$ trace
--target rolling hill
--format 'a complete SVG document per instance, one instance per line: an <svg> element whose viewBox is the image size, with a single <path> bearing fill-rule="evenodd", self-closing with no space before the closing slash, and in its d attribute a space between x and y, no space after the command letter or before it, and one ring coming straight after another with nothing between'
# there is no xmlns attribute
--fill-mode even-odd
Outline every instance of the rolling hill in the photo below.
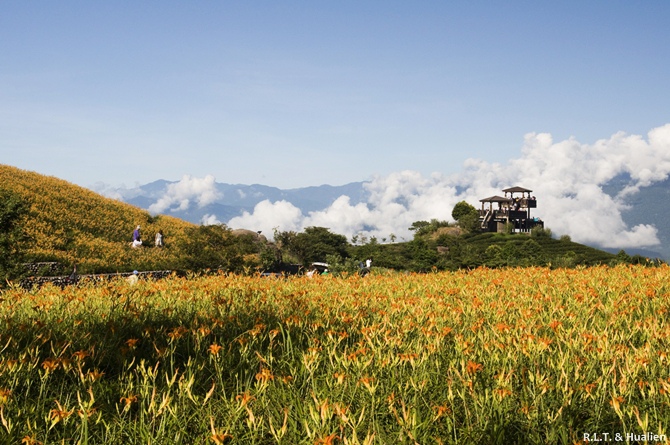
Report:
<svg viewBox="0 0 670 445"><path fill-rule="evenodd" d="M177 260L178 251L171 248L186 236L186 230L196 225L173 217L160 215L153 217L146 211L132 205L104 197L89 190L60 179L46 176L5 165L0 165L0 182L2 188L18 196L29 205L29 213L23 224L24 230L31 240L26 252L30 261L57 261L69 268L76 263L80 273L88 273L141 270L150 270L173 267ZM131 249L129 245L133 229L140 224L145 244L153 245L153 236L159 229L165 233L166 249L147 248Z"/></svg>

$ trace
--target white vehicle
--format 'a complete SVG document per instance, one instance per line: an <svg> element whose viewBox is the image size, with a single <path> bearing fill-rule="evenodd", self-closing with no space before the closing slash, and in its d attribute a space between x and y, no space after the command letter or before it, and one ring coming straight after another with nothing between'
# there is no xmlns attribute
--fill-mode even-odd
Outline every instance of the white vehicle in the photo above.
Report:
<svg viewBox="0 0 670 445"><path fill-rule="evenodd" d="M309 271L305 274L309 277L311 277L316 274L317 275L328 273L330 267L328 263L322 262L312 262Z"/></svg>

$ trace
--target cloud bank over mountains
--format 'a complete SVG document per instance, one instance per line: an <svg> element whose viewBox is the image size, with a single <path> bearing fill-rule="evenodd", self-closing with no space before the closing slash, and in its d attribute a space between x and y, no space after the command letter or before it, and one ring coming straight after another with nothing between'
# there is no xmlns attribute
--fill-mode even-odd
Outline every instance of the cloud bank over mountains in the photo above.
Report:
<svg viewBox="0 0 670 445"><path fill-rule="evenodd" d="M377 177L363 184L366 194L365 201L355 200L348 196L340 196L326 209L305 212L287 200L262 200L252 210L222 222L216 215L205 215L204 223L226 223L229 227L259 230L271 235L274 229L299 231L310 226L322 226L349 237L359 234L387 239L393 234L398 240L411 239L412 233L408 229L414 221L435 219L451 220L451 211L457 202L464 200L479 208L481 198L502 194L502 189L517 185L531 189L539 201L533 215L542 218L556 235L569 235L575 242L617 248L641 248L657 246L660 242L657 228L648 224L628 226L621 215L628 207L627 200L642 188L666 179L670 173L670 123L651 130L646 137L621 132L591 144L584 144L572 138L555 143L548 133L532 133L525 136L520 156L505 163L489 163L483 160L469 159L460 173L448 176L435 173L428 177L414 171L404 171ZM170 184L165 194L157 199L148 209L154 213L167 213L171 210L182 209L194 203L201 207L219 198L214 177L209 175L202 179L185 176L179 182ZM627 183L613 194L604 190L612 180L627 177Z"/></svg>
<svg viewBox="0 0 670 445"><path fill-rule="evenodd" d="M462 173L447 177L436 174L428 178L410 170L374 179L363 185L370 193L367 203L350 204L346 196L337 199L329 208L304 215L288 202L260 202L254 210L228 221L230 227L252 227L272 233L272 228L277 227L281 230L299 230L308 226L325 226L335 232L350 235L362 233L384 239L392 233L400 237L411 237L408 227L415 221L432 219L451 220L451 211L457 202L464 200L479 208L479 199L502 193L502 189L517 185L532 189L538 200L538 208L535 213L557 234L567 234L576 242L599 245L603 247L651 247L659 244L656 227L643 224L627 227L621 215L627 207L626 198L654 182L665 180L670 172L670 124L649 131L647 138L619 133L591 144L582 144L573 138L555 143L549 133L526 134L520 157L501 164L472 159L466 162ZM611 196L603 191L603 185L622 175L627 175L631 180L617 195Z"/></svg>
<svg viewBox="0 0 670 445"><path fill-rule="evenodd" d="M202 207L215 202L219 197L219 193L216 187L215 177L212 175L208 175L203 178L194 178L189 175L184 175L180 181L168 185L166 193L147 209L152 213L156 214L166 212L168 209L173 210L186 210L194 201L198 206Z"/></svg>
<svg viewBox="0 0 670 445"><path fill-rule="evenodd" d="M240 216L227 221L230 227L253 227L271 234L275 227L281 230L301 230L306 227L313 226L329 227L331 231L349 236L360 234L375 236L380 240L394 235L399 239L411 239L411 233L408 229L414 221L436 219L451 220L451 211L458 199L454 186L449 184L448 179L438 175L428 178L423 177L419 172L404 171L377 178L363 184L364 189L369 193L366 202L352 203L349 196L340 196L326 209L305 214L292 204L286 201L270 202L266 200L256 205L253 212L245 212Z"/></svg>

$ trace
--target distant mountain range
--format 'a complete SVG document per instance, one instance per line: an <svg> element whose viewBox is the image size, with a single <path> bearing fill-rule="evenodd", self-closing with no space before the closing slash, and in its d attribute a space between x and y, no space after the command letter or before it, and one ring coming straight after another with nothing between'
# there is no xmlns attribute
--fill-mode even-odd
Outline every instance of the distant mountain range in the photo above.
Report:
<svg viewBox="0 0 670 445"><path fill-rule="evenodd" d="M364 182L355 182L339 186L323 185L292 189L284 189L256 184L251 185L216 183L216 189L220 197L213 203L202 206L192 205L183 210L176 208L170 210L166 213L193 223L201 223L204 217L215 215L219 221L225 222L236 216L240 216L244 211L253 212L254 208L260 201L267 200L274 202L284 200L291 203L298 208L305 214L312 211L322 210L328 207L339 197L343 195L349 196L351 204L355 204L366 201L367 193L363 186ZM168 185L176 183L164 180L159 180L131 190L118 190L124 201L144 209L147 209L168 193Z"/></svg>
<svg viewBox="0 0 670 445"><path fill-rule="evenodd" d="M345 195L349 197L352 205L367 201L369 193L364 186L365 182L355 182L339 186L324 185L292 189L284 189L256 184L250 185L219 183L214 184L219 197L215 202L202 206L190 205L183 209L172 208L164 213L194 223L201 223L205 217L215 216L219 221L226 222L246 211L251 213L259 202L266 200L273 202L284 200L299 208L303 214L328 208L338 197ZM631 227L640 224L652 224L658 229L658 236L662 244L652 250L626 248L626 253L670 259L670 182L670 178L643 188L629 198L630 208L622 212L623 220ZM144 209L147 209L168 193L168 187L177 181L160 180L132 189L118 190L124 201ZM604 191L612 197L630 183L630 178L621 175L603 187ZM616 253L618 249L605 249Z"/></svg>

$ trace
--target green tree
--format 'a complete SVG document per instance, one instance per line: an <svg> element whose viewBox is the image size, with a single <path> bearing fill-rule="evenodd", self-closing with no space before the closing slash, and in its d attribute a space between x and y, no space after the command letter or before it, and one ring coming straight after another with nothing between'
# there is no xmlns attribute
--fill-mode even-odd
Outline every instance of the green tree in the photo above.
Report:
<svg viewBox="0 0 670 445"><path fill-rule="evenodd" d="M21 223L22 218L28 214L28 206L19 196L4 190L0 190L0 287L5 285L8 280L19 278L23 272L22 264L24 260L23 249L27 238L24 233Z"/></svg>
<svg viewBox="0 0 670 445"><path fill-rule="evenodd" d="M417 221L413 222L411 227L409 227L409 230L415 231L415 237L418 237L432 234L442 227L448 227L449 223L446 221L442 221L432 218L430 222L426 221Z"/></svg>
<svg viewBox="0 0 670 445"><path fill-rule="evenodd" d="M348 257L348 249L349 245L346 237L342 235L331 233L328 228L320 227L307 227L302 233L288 232L280 232L275 235L275 239L283 253L294 257L300 262L306 265L316 261L325 261L329 255L338 255L343 259Z"/></svg>
<svg viewBox="0 0 670 445"><path fill-rule="evenodd" d="M343 258L339 255L335 254L333 255L329 255L326 257L326 261L329 265L329 272L336 276L348 275L358 273L359 271L358 263L352 258Z"/></svg>
<svg viewBox="0 0 670 445"><path fill-rule="evenodd" d="M452 216L461 229L471 233L479 231L479 213L475 207L465 201L459 201L454 207L452 211Z"/></svg>
<svg viewBox="0 0 670 445"><path fill-rule="evenodd" d="M244 254L253 252L253 248L249 240L232 235L230 230L224 225L203 225L193 228L187 229L187 236L178 246L184 254L180 259L181 267L187 270L196 271L211 269L218 269L235 272L241 272L244 268Z"/></svg>
<svg viewBox="0 0 670 445"><path fill-rule="evenodd" d="M616 262L625 264L631 262L631 256L626 253L623 249L617 253L616 258Z"/></svg>
<svg viewBox="0 0 670 445"><path fill-rule="evenodd" d="M260 266L263 271L273 271L279 267L282 259L280 251L277 246L269 243L263 243L260 247Z"/></svg>
<svg viewBox="0 0 670 445"><path fill-rule="evenodd" d="M436 264L438 257L435 247L424 238L415 238L414 240L408 243L409 251L411 260L408 265L408 269L417 272L429 272Z"/></svg>
<svg viewBox="0 0 670 445"><path fill-rule="evenodd" d="M415 236L422 235L425 231L430 225L429 221L425 221L421 220L423 221L417 221L413 222L411 226L409 228L410 231L415 231Z"/></svg>
<svg viewBox="0 0 670 445"><path fill-rule="evenodd" d="M456 204L452 210L452 216L455 221L459 221L465 216L472 214L479 214L475 207L465 201L461 201Z"/></svg>

